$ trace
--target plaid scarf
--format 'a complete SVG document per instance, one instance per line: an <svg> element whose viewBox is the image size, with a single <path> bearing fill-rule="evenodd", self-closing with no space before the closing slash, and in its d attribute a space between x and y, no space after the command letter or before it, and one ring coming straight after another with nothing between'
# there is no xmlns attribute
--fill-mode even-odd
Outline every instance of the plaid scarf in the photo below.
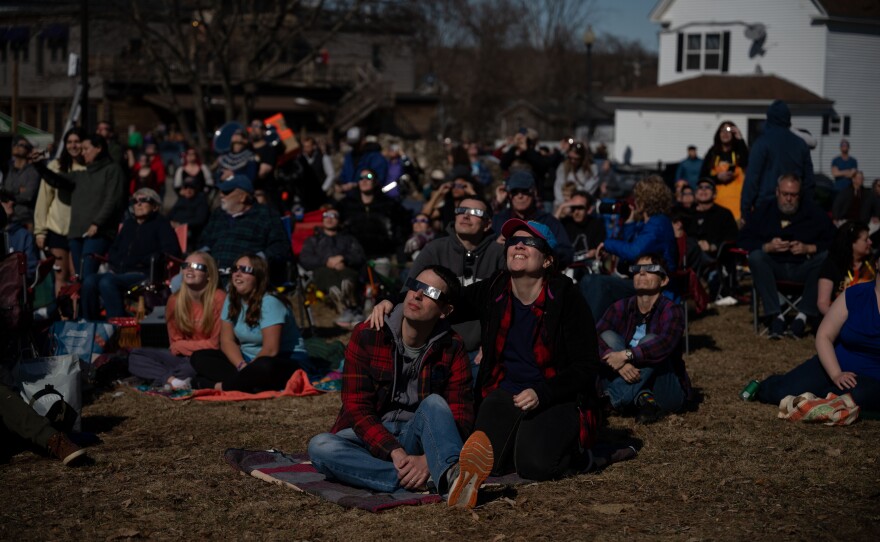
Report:
<svg viewBox="0 0 880 542"><path fill-rule="evenodd" d="M553 298L545 280L538 297L530 308L538 323L534 331L533 342L534 359L544 378L549 379L556 375L556 370L551 363L551 349L549 337L544 324L544 308L547 297ZM503 380L505 372L504 365L501 361L501 357L511 325L512 315L512 299L511 286L509 281L504 291L496 298L495 302L501 302L506 296L506 305L495 341L496 364L492 367L488 383L481 389L481 397L485 398L489 393L498 387Z"/></svg>

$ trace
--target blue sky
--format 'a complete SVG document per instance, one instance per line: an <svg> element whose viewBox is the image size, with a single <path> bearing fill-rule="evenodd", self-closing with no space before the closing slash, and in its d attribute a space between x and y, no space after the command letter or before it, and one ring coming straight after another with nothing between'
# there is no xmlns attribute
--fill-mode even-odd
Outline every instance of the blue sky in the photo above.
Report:
<svg viewBox="0 0 880 542"><path fill-rule="evenodd" d="M603 33L607 33L633 40L639 40L646 49L657 52L658 48L657 32L660 26L650 22L649 13L658 2L658 0L594 0L597 12L594 18L593 28L595 33L599 36Z"/></svg>

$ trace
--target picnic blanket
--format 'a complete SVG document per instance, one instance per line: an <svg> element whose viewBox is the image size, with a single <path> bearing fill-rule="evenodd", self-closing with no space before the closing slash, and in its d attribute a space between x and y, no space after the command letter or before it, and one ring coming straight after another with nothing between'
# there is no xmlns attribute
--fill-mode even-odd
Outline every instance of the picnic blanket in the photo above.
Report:
<svg viewBox="0 0 880 542"><path fill-rule="evenodd" d="M323 393L312 385L305 371L301 369L295 371L288 381L284 390L280 391L266 391L253 394L237 391L223 391L211 389L205 389L193 390L192 394L176 397L170 397L174 400L222 401L239 401L269 399L286 396L295 397L318 395Z"/></svg>
<svg viewBox="0 0 880 542"><path fill-rule="evenodd" d="M311 463L307 453L289 454L275 450L262 451L231 448L224 453L224 458L230 466L244 474L248 474L260 480L288 487L304 493L319 497L344 507L360 509L376 513L399 506L431 504L443 501L439 495L425 492L412 492L403 490L392 493L381 493L354 487L326 479L324 475L317 472ZM515 485L530 482L513 473L502 477L489 477L483 486L496 485Z"/></svg>

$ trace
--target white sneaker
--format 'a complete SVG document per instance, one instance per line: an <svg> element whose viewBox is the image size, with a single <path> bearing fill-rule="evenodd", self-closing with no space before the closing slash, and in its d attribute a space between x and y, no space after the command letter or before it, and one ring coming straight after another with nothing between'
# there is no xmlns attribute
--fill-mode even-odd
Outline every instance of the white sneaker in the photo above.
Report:
<svg viewBox="0 0 880 542"><path fill-rule="evenodd" d="M738 303L737 299L731 296L725 296L715 301L716 306L724 307L737 305Z"/></svg>

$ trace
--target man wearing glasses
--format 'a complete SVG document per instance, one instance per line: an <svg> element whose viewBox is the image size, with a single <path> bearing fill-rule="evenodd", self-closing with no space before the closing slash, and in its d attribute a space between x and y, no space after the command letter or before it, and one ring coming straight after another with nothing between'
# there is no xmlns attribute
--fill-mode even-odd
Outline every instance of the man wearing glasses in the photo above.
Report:
<svg viewBox="0 0 880 542"><path fill-rule="evenodd" d="M354 486L384 492L430 489L441 495L447 494L458 473L458 459L464 438L471 432L474 419L472 386L467 355L460 337L450 329L447 322L459 290L458 280L450 270L441 266L430 266L406 282L408 290L404 301L392 310L379 330L372 329L369 322L357 325L346 350L342 387L342 409L332 429L311 439L307 450L316 470L329 478Z"/></svg>
<svg viewBox="0 0 880 542"><path fill-rule="evenodd" d="M623 415L635 410L637 422L646 424L655 422L668 413L681 411L691 389L681 352L681 342L684 326L684 315L680 306L661 294L669 279L661 256L652 254L639 257L634 265L630 266L636 295L619 300L609 307L597 324L600 355L606 367L600 378L600 386L609 408Z"/></svg>
<svg viewBox="0 0 880 542"><path fill-rule="evenodd" d="M776 200L766 202L747 218L740 235L739 246L749 251L749 263L755 288L763 302L765 316L769 321L769 338L778 340L787 332L788 324L781 313L777 282L781 280L804 284L803 296L797 308L798 313L788 329L789 334L796 338L804 337L807 318L817 317L818 279L822 266L832 242L835 229L828 215L811 201L804 201L801 179L793 174L783 174L777 181Z"/></svg>
<svg viewBox="0 0 880 542"><path fill-rule="evenodd" d="M492 228L491 210L485 201L475 196L463 198L455 209L455 221L446 228L448 236L433 240L424 247L410 269L410 276L417 276L424 269L433 265L445 265L456 275L463 286L488 278L496 271L505 267L505 253L503 245L496 243ZM478 350L480 343L480 328L478 322L466 322L453 327L464 339L468 352Z"/></svg>
<svg viewBox="0 0 880 542"><path fill-rule="evenodd" d="M542 223L548 226L557 240L557 245L554 251L560 269L564 268L571 263L573 256L573 249L568 236L561 223L552 215L537 206L535 178L532 173L524 170L520 170L512 173L508 179L506 185L499 187L496 193L496 197L499 201L503 200L508 207L496 214L493 219L493 230L500 233L502 225L511 218L516 218L526 221L531 220ZM499 237L499 242L503 243L503 239Z"/></svg>

